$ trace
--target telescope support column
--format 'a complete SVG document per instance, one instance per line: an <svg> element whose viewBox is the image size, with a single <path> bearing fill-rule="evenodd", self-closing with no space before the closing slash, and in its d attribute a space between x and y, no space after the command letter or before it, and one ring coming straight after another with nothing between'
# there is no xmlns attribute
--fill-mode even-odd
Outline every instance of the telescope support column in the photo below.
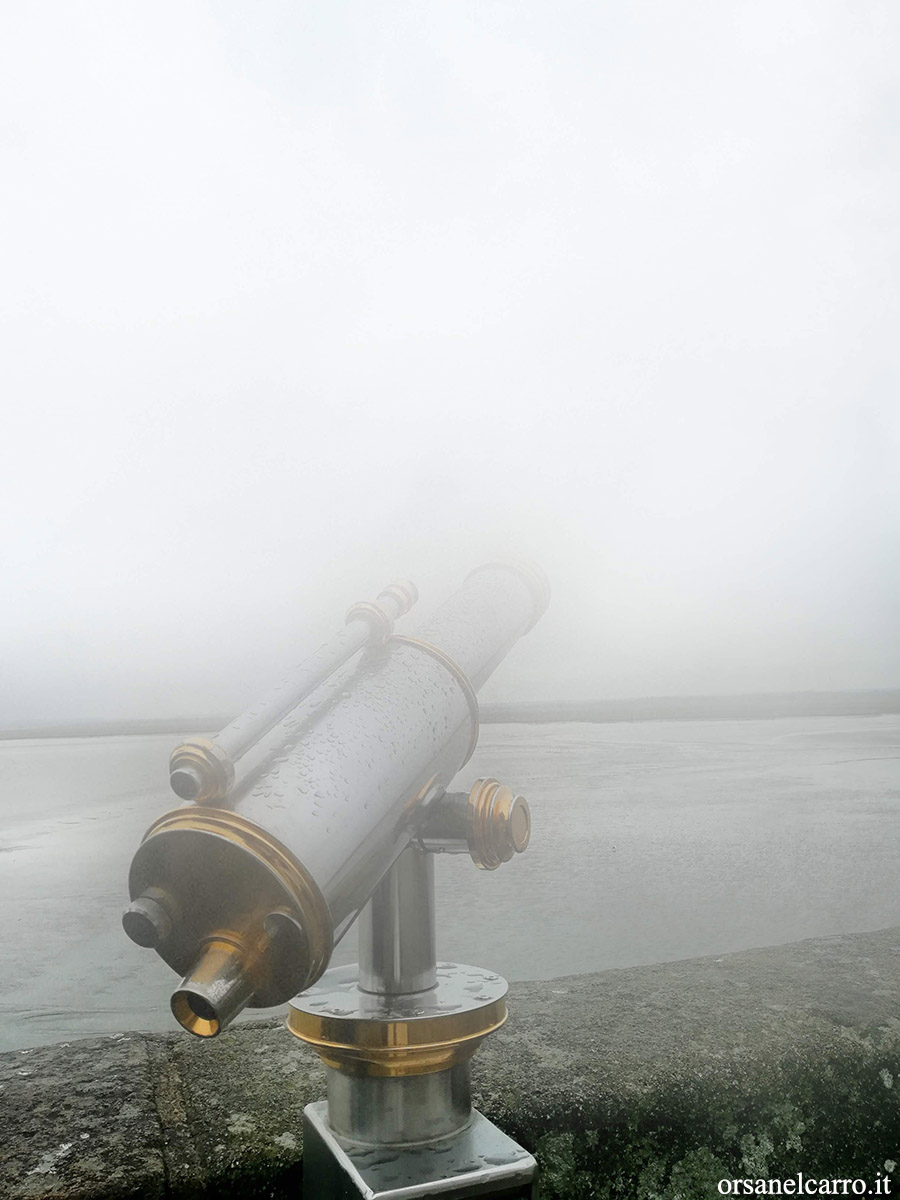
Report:
<svg viewBox="0 0 900 1200"><path fill-rule="evenodd" d="M496 1200L537 1200L536 1165L533 1157L471 1106L469 1060L483 1038L506 1021L506 980L478 968L435 962L433 854L411 843L391 867L360 916L359 965L328 970L316 986L292 1000L288 1029L315 1047L326 1065L327 1101L307 1105L303 1121L304 1196L309 1200L415 1200L426 1197L459 1200L491 1195Z"/></svg>
<svg viewBox="0 0 900 1200"><path fill-rule="evenodd" d="M433 855L411 844L401 853L359 916L359 988L368 993L386 995L408 995L432 989L437 983L436 968L434 882Z"/></svg>

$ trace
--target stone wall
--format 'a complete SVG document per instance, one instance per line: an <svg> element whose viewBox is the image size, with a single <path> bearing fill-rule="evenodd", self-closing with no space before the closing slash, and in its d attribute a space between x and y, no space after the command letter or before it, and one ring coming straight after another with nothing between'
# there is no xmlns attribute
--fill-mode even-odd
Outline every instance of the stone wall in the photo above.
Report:
<svg viewBox="0 0 900 1200"><path fill-rule="evenodd" d="M715 1196L722 1178L860 1178L873 1186L879 1172L900 1171L900 928L722 956L512 986L508 1025L484 1044L472 1064L477 1106L536 1155L542 1167L542 1198L627 1197L667 1200ZM132 1033L0 1054L0 1196L15 1200L193 1197L299 1197L302 1178L301 1114L304 1104L323 1095L324 1076L316 1056L274 1021L260 1021L205 1043L187 1036Z"/></svg>

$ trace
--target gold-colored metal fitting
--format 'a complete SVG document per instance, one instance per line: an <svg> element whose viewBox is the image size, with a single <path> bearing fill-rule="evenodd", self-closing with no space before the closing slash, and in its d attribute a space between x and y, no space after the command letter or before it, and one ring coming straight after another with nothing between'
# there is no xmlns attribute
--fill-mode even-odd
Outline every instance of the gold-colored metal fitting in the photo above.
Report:
<svg viewBox="0 0 900 1200"><path fill-rule="evenodd" d="M527 848L530 839L531 825L530 810L525 798L493 778L478 779L471 789L467 812L467 838L471 857L480 869L493 870Z"/></svg>
<svg viewBox="0 0 900 1200"><path fill-rule="evenodd" d="M369 623L373 636L377 636L382 642L388 641L393 631L393 620L386 610L376 603L369 601L359 601L352 605L346 614L345 623L360 619L365 620Z"/></svg>
<svg viewBox="0 0 900 1200"><path fill-rule="evenodd" d="M308 965L304 979L295 984L294 991L301 991L313 985L327 968L333 948L333 934L330 910L317 884L293 854L268 832L232 811L204 806L186 807L170 811L159 818L145 833L142 845L158 835L181 831L206 834L229 841L257 861L278 884L284 901L284 911L301 926L306 939L308 958Z"/></svg>
<svg viewBox="0 0 900 1200"><path fill-rule="evenodd" d="M198 958L189 978L173 994L171 1004L173 1014L184 1029L198 1037L208 1038L217 1036L238 1009L238 1004L253 995L257 985L256 970L266 938L250 942L235 931L218 930L200 944Z"/></svg>
<svg viewBox="0 0 900 1200"><path fill-rule="evenodd" d="M326 1065L351 1075L390 1077L418 1075L446 1070L471 1058L484 1038L503 1025L507 1018L506 999L502 997L490 1004L464 1012L441 1014L425 1018L383 1021L344 1018L305 1011L292 1005L287 1023L289 1031L314 1048Z"/></svg>
<svg viewBox="0 0 900 1200"><path fill-rule="evenodd" d="M466 674L450 655L426 640L411 636L395 634L389 641L415 647L428 654L439 662L451 673L463 692L469 708L471 719L471 736L466 755L460 766L464 766L469 760L477 747L480 725L480 716L477 696Z"/></svg>
<svg viewBox="0 0 900 1200"><path fill-rule="evenodd" d="M170 755L169 766L170 783L177 796L198 804L205 804L224 798L234 783L235 774L233 761L226 751L215 742L205 738L194 738L180 744Z"/></svg>

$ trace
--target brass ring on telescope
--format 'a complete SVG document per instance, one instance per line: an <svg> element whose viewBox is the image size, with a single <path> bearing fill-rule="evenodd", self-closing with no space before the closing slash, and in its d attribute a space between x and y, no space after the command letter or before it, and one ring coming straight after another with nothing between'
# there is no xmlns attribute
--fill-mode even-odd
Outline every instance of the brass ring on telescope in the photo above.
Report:
<svg viewBox="0 0 900 1200"><path fill-rule="evenodd" d="M395 634L388 640L392 643L406 644L418 648L437 660L450 672L463 691L469 708L472 724L471 739L465 758L460 765L464 766L469 760L476 749L479 735L479 708L477 696L466 674L450 655L431 643L417 637Z"/></svg>
<svg viewBox="0 0 900 1200"><path fill-rule="evenodd" d="M427 1074L448 1069L471 1058L484 1038L504 1024L508 1016L505 996L483 1007L457 1013L444 1013L431 1017L406 1020L381 1020L349 1019L305 1011L292 1005L287 1022L288 1031L314 1048L326 1065L351 1075L390 1077Z"/></svg>
<svg viewBox="0 0 900 1200"><path fill-rule="evenodd" d="M177 808L164 814L147 830L142 843L159 834L177 831L193 831L224 838L262 862L274 875L294 904L296 917L306 936L309 949L309 971L300 991L311 986L326 971L333 947L332 925L329 908L318 886L300 862L278 841L264 829L231 811L208 806Z"/></svg>

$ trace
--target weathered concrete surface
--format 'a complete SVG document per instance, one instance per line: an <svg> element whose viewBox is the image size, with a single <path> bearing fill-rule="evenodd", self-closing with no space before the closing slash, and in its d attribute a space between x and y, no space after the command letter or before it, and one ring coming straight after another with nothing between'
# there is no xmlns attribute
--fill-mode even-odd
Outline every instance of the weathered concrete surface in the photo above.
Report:
<svg viewBox="0 0 900 1200"><path fill-rule="evenodd" d="M509 1025L481 1047L473 1071L479 1108L538 1155L543 1171L542 1196L553 1197L712 1197L720 1178L809 1176L874 1179L900 1160L900 928L877 933L804 942L785 947L513 986ZM209 1044L186 1037L132 1034L0 1055L0 1195L12 1198L70 1198L244 1196L299 1197L300 1115L305 1102L322 1095L324 1078L316 1057L272 1021L242 1027Z"/></svg>

